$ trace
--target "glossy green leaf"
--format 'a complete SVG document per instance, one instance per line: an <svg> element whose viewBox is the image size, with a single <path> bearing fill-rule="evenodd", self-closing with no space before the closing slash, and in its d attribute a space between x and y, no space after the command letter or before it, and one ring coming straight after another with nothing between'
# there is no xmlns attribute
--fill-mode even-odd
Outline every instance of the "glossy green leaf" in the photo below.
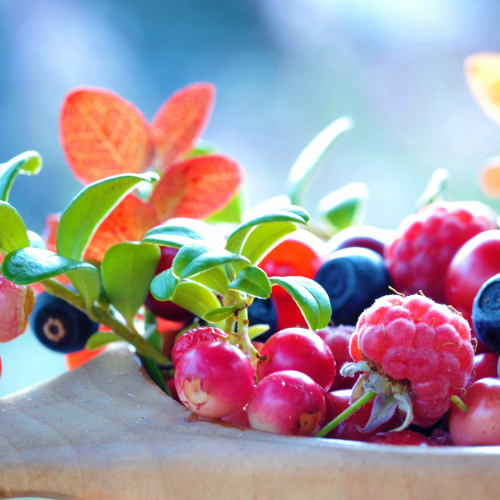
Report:
<svg viewBox="0 0 500 500"><path fill-rule="evenodd" d="M155 245L147 243L129 242L123 242L113 246L106 252L101 265L101 272L103 287L106 294L111 303L123 316L127 321L131 321L148 295L150 283L154 276L160 259L160 249Z"/></svg>
<svg viewBox="0 0 500 500"><path fill-rule="evenodd" d="M195 282L187 281L178 283L171 301L188 310L197 316L202 317L210 310L220 308L221 304L215 295L205 287Z"/></svg>
<svg viewBox="0 0 500 500"><path fill-rule="evenodd" d="M4 201L8 201L10 190L15 179L19 173L27 175L35 175L42 169L42 157L36 152L32 151L28 151L17 156L6 163L0 165L0 200Z"/></svg>
<svg viewBox="0 0 500 500"><path fill-rule="evenodd" d="M230 281L224 269L220 266L216 266L202 273L190 277L189 279L203 285L218 294L218 295L225 296L226 292L226 288ZM247 265L246 261L243 265Z"/></svg>
<svg viewBox="0 0 500 500"><path fill-rule="evenodd" d="M443 193L448 186L450 177L450 174L448 170L442 168L434 171L424 191L416 204L415 209L416 211L429 204L443 199Z"/></svg>
<svg viewBox="0 0 500 500"><path fill-rule="evenodd" d="M196 145L185 157L188 158L213 154L221 152L220 148L219 148L214 144L210 142L205 140L200 140Z"/></svg>
<svg viewBox="0 0 500 500"><path fill-rule="evenodd" d="M203 243L195 243L182 247L176 255L172 264L172 268L174 275L182 279L191 277L220 265L235 262L239 262L248 263L248 259L237 254L230 252L215 244L209 244L208 241Z"/></svg>
<svg viewBox="0 0 500 500"><path fill-rule="evenodd" d="M20 285L27 285L31 284L66 273L80 273L89 275L88 279L98 283L100 287L100 279L99 272L93 265L60 256L51 251L28 247L9 253L5 258L2 264L2 274L9 280Z"/></svg>
<svg viewBox="0 0 500 500"><path fill-rule="evenodd" d="M260 268L253 266L248 266L240 271L237 276L226 288L239 291L255 297L257 297L265 299L269 297L271 293L271 284L265 272Z"/></svg>
<svg viewBox="0 0 500 500"><path fill-rule="evenodd" d="M240 224L242 220L242 216L244 209L244 199L240 191L225 207L217 212L213 213L212 215L204 220L211 223L227 223Z"/></svg>
<svg viewBox="0 0 500 500"><path fill-rule="evenodd" d="M228 318L234 315L237 308L236 304L233 306L229 306L221 307L208 311L203 317L204 320L211 323L217 323L223 321Z"/></svg>
<svg viewBox="0 0 500 500"><path fill-rule="evenodd" d="M238 226L229 237L225 249L231 252L240 253L249 234L258 226L262 224L280 222L289 222L306 225L310 219L309 213L300 207L295 206L291 206L283 209L278 209L263 215L258 216Z"/></svg>
<svg viewBox="0 0 500 500"><path fill-rule="evenodd" d="M171 268L162 272L153 278L151 282L150 289L152 296L158 300L162 301L171 300L174 294L175 289L178 283L178 279L173 275Z"/></svg>
<svg viewBox="0 0 500 500"><path fill-rule="evenodd" d="M332 312L329 297L321 286L314 281L303 277L270 277L270 283L278 285L285 289L293 298L301 310L311 330L317 330L326 327L330 321Z"/></svg>
<svg viewBox="0 0 500 500"><path fill-rule="evenodd" d="M95 273L78 267L76 270L70 270L65 273L74 287L83 298L88 309L99 297L101 292L101 280L99 272ZM95 266L91 266L96 270Z"/></svg>
<svg viewBox="0 0 500 500"><path fill-rule="evenodd" d="M143 239L144 243L152 243L165 246L177 248L199 241L212 240L216 241L214 230L211 226L204 222L198 220L186 218L173 218L164 223L149 230Z"/></svg>
<svg viewBox="0 0 500 500"><path fill-rule="evenodd" d="M264 333L270 330L270 326L266 324L256 324L254 325L249 326L248 331L249 337L251 340Z"/></svg>
<svg viewBox="0 0 500 500"><path fill-rule="evenodd" d="M313 140L302 152L292 167L289 174L286 191L292 203L296 205L301 205L305 194L315 176L319 171L331 151L343 134L353 128L353 122L351 118L347 117L343 117L336 120L320 133Z"/></svg>
<svg viewBox="0 0 500 500"><path fill-rule="evenodd" d="M91 336L88 340L86 344L86 349L91 350L96 350L106 345L119 341L123 341L123 338L113 332L97 332Z"/></svg>
<svg viewBox="0 0 500 500"><path fill-rule="evenodd" d="M365 184L358 182L348 184L324 197L318 204L318 211L325 221L329 222L337 231L348 228L353 225L362 223L366 212L366 208L368 203L369 193L368 187Z"/></svg>
<svg viewBox="0 0 500 500"><path fill-rule="evenodd" d="M30 246L34 248L42 249L46 249L45 243L44 242L40 235L32 231L28 230L27 233L30 242Z"/></svg>
<svg viewBox="0 0 500 500"><path fill-rule="evenodd" d="M110 177L93 183L85 187L72 201L61 216L56 237L57 252L62 256L77 260L81 259L88 244L100 224L113 209L118 205L120 201L140 183L144 181L153 182L158 179L157 174L152 173L138 174L123 174Z"/></svg>
<svg viewBox="0 0 500 500"><path fill-rule="evenodd" d="M30 242L26 227L22 218L15 208L5 201L0 201L0 247L7 252L11 252L18 249L30 246Z"/></svg>

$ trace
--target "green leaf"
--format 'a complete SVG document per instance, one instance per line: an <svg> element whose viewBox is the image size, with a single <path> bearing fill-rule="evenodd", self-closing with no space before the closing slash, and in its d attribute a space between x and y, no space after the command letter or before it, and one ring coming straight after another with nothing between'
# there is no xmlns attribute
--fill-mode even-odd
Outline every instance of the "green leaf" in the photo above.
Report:
<svg viewBox="0 0 500 500"><path fill-rule="evenodd" d="M21 216L13 206L4 201L0 201L0 247L7 252L11 252L18 249L31 246L26 227Z"/></svg>
<svg viewBox="0 0 500 500"><path fill-rule="evenodd" d="M45 243L44 242L40 235L32 231L28 230L27 233L30 242L30 246L34 248L45 249L46 249Z"/></svg>
<svg viewBox="0 0 500 500"><path fill-rule="evenodd" d="M172 396L168 387L166 383L164 375L158 367L155 361L149 358L145 357L141 357L143 365L147 372L150 377L157 386L164 392L171 397ZM156 328L147 338L148 341L158 349L161 349L162 339Z"/></svg>
<svg viewBox="0 0 500 500"><path fill-rule="evenodd" d="M217 323L223 321L228 318L234 315L235 310L236 312L237 306L235 305L231 306L221 307L208 311L203 317L204 320L211 323Z"/></svg>
<svg viewBox="0 0 500 500"><path fill-rule="evenodd" d="M76 270L70 270L65 273L70 280L72 284L84 300L87 308L88 308L98 299L101 292L101 280L99 272L95 273L78 267ZM96 270L95 266L91 266Z"/></svg>
<svg viewBox="0 0 500 500"><path fill-rule="evenodd" d="M17 156L6 163L0 165L0 200L4 201L8 201L10 190L15 179L19 173L27 175L35 175L42 169L42 159L38 153L33 151L28 151Z"/></svg>
<svg viewBox="0 0 500 500"><path fill-rule="evenodd" d="M295 206L291 206L283 209L278 209L263 215L258 216L238 226L229 237L225 249L231 252L240 253L249 234L258 226L262 224L280 222L293 222L293 223L306 225L310 221L309 213L300 207Z"/></svg>
<svg viewBox="0 0 500 500"><path fill-rule="evenodd" d="M123 341L123 338L113 332L97 332L91 336L88 340L86 344L86 349L91 350L96 350L108 344L113 343L119 341Z"/></svg>
<svg viewBox="0 0 500 500"><path fill-rule="evenodd" d="M229 283L228 277L225 271L221 266L217 266L195 276L191 276L190 280L201 284L218 294L222 296L226 296L226 288Z"/></svg>
<svg viewBox="0 0 500 500"><path fill-rule="evenodd" d="M89 275L88 279L98 283L100 288L100 279L99 272L93 265L60 256L51 251L28 247L9 253L2 263L2 273L8 280L20 285L27 285L31 284L66 273L79 273Z"/></svg>
<svg viewBox="0 0 500 500"><path fill-rule="evenodd" d="M424 191L416 204L415 209L417 211L429 204L443 199L443 193L448 186L450 177L450 174L448 170L442 168L434 171Z"/></svg>
<svg viewBox="0 0 500 500"><path fill-rule="evenodd" d="M155 274L160 258L160 250L158 246L147 243L129 242L123 242L113 246L106 252L101 265L101 272L103 287L106 294L111 303L124 317L130 323L148 295L150 284Z"/></svg>
<svg viewBox="0 0 500 500"><path fill-rule="evenodd" d="M195 282L187 281L178 283L171 301L198 316L203 317L209 310L220 308L221 304L215 295L205 287Z"/></svg>
<svg viewBox="0 0 500 500"><path fill-rule="evenodd" d="M234 198L222 209L214 213L204 220L208 222L213 223L231 223L240 224L242 220L242 216L244 209L244 201L241 192L238 192Z"/></svg>
<svg viewBox="0 0 500 500"><path fill-rule="evenodd" d="M182 247L176 255L173 262L172 268L174 275L182 279L191 277L220 265L235 262L239 262L248 263L248 259L237 254L230 252L215 244L205 242L203 243L195 243Z"/></svg>
<svg viewBox="0 0 500 500"><path fill-rule="evenodd" d="M241 251L241 255L246 256L253 265L257 265L277 243L287 235L297 230L297 226L293 223L287 222L275 222L261 225L254 229L247 238Z"/></svg>
<svg viewBox="0 0 500 500"><path fill-rule="evenodd" d="M61 216L56 237L57 252L62 256L77 260L81 259L88 244L100 224L113 209L118 205L120 201L140 183L144 181L153 182L158 179L158 175L153 173L138 174L123 174L110 177L93 183L85 187L72 201Z"/></svg>
<svg viewBox="0 0 500 500"><path fill-rule="evenodd" d="M203 140L198 142L194 148L186 155L186 158L201 156L218 153L221 151L216 145L206 140Z"/></svg>
<svg viewBox="0 0 500 500"><path fill-rule="evenodd" d="M178 283L178 279L173 275L171 268L162 272L153 278L150 286L150 290L154 298L161 301L171 300L174 294L175 289Z"/></svg>
<svg viewBox="0 0 500 500"><path fill-rule="evenodd" d="M351 118L347 117L343 117L336 120L320 133L313 140L302 152L292 167L287 182L287 193L292 203L296 205L301 205L305 194L311 183L340 137L346 132L353 128L353 122Z"/></svg>
<svg viewBox="0 0 500 500"><path fill-rule="evenodd" d="M254 266L248 266L239 272L235 280L230 283L226 288L235 290L257 297L265 299L269 298L271 291L271 284L265 272L259 268Z"/></svg>
<svg viewBox="0 0 500 500"><path fill-rule="evenodd" d="M326 327L330 321L332 312L329 297L321 286L312 280L302 277L270 277L270 283L278 285L285 289L293 298L301 310L311 330L317 330Z"/></svg>
<svg viewBox="0 0 500 500"><path fill-rule="evenodd" d="M249 337L251 340L265 332L269 331L270 327L269 325L265 324L255 324L248 327L248 333Z"/></svg>
<svg viewBox="0 0 500 500"><path fill-rule="evenodd" d="M353 225L362 223L365 215L369 196L369 192L368 188L365 184L358 182L348 184L324 197L318 204L318 211L322 217L334 227L338 231L345 229Z"/></svg>
<svg viewBox="0 0 500 500"><path fill-rule="evenodd" d="M206 223L198 220L186 218L172 218L166 222L149 230L143 239L144 243L152 243L164 246L178 248L198 241L215 240L214 235L214 229Z"/></svg>

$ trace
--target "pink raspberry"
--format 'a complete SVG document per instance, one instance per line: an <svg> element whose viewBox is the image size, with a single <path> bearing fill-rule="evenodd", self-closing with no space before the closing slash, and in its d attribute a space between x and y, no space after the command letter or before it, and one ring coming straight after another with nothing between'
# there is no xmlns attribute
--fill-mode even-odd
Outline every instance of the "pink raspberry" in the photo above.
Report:
<svg viewBox="0 0 500 500"><path fill-rule="evenodd" d="M496 223L496 217L492 209L479 202L437 202L424 207L419 213L407 217L400 226L397 236L393 242L385 248L385 257L387 266L395 287L398 291L407 294L417 293L421 290L427 296L440 303L444 303L444 285L446 272L453 257L461 246L470 239L481 232L498 227Z"/></svg>
<svg viewBox="0 0 500 500"><path fill-rule="evenodd" d="M172 361L175 368L184 353L195 347L200 343L209 341L210 342L217 341L228 337L228 334L219 328L209 327L199 327L187 331L184 334L177 338L172 350Z"/></svg>
<svg viewBox="0 0 500 500"><path fill-rule="evenodd" d="M28 318L35 304L35 299L33 290L26 286L17 285L7 280L0 274L0 343L11 341L23 333L27 329L28 323Z"/></svg>
<svg viewBox="0 0 500 500"><path fill-rule="evenodd" d="M408 415L403 427L412 423L426 427L438 421L450 407L450 396L462 394L474 364L474 353L471 341L470 328L466 320L443 305L438 304L422 295L413 295L406 297L391 295L377 299L371 307L363 312L358 321L355 332L351 338L350 348L351 356L359 363L346 368L351 374L360 371L364 372L357 383L357 391L374 390L389 406L383 408L391 418L397 406ZM390 400L396 394L396 401ZM378 405L375 399L374 408Z"/></svg>

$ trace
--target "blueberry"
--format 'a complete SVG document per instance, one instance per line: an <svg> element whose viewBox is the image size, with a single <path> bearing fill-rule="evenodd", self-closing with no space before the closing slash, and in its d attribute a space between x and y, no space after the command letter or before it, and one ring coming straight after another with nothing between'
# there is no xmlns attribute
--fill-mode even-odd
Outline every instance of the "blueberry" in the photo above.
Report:
<svg viewBox="0 0 500 500"><path fill-rule="evenodd" d="M366 248L352 247L333 252L319 270L314 279L324 288L330 299L332 310L332 321L337 325L356 325L359 315L367 308L371 306L376 299L389 293L388 287L391 286L391 280L382 258L379 254Z"/></svg>
<svg viewBox="0 0 500 500"><path fill-rule="evenodd" d="M39 341L45 346L52 350L62 353L69 353L78 351L84 348L90 336L98 330L98 323L93 322L87 315L62 299L49 294L45 292L38 297L30 319L30 325Z"/></svg>
<svg viewBox="0 0 500 500"><path fill-rule="evenodd" d="M254 301L248 310L249 325L260 324L267 324L271 328L266 332L252 339L260 342L264 342L272 335L276 333L277 319L276 309L271 298L266 300L255 298Z"/></svg>
<svg viewBox="0 0 500 500"><path fill-rule="evenodd" d="M472 312L472 318L475 331L480 340L489 348L500 354L500 274L497 274L484 283L477 294L474 300Z"/></svg>

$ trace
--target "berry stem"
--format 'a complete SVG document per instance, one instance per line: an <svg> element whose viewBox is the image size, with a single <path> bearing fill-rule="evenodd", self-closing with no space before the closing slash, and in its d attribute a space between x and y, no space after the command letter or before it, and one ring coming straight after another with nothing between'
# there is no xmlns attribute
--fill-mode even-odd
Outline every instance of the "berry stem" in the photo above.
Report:
<svg viewBox="0 0 500 500"><path fill-rule="evenodd" d="M453 404L454 403L463 413L467 413L469 408L458 396L454 395L450 398Z"/></svg>
<svg viewBox="0 0 500 500"><path fill-rule="evenodd" d="M164 356L162 352L151 344L135 331L132 331L115 318L95 304L87 311L84 300L78 295L57 281L52 279L48 279L41 282L44 286L46 291L50 294L61 298L77 308L88 314L92 320L110 327L115 333L134 346L139 354L153 359L156 363L163 364L168 363L169 360Z"/></svg>
<svg viewBox="0 0 500 500"><path fill-rule="evenodd" d="M377 394L373 391L368 391L365 395L349 406L346 410L341 413L333 420L317 433L315 437L324 437L337 426L353 414L357 410L373 399Z"/></svg>
<svg viewBox="0 0 500 500"><path fill-rule="evenodd" d="M248 316L248 307L245 305L242 309L238 310L238 321L237 332L241 342L242 349L246 356L251 357L254 348L251 343L248 332L248 327L249 323Z"/></svg>

